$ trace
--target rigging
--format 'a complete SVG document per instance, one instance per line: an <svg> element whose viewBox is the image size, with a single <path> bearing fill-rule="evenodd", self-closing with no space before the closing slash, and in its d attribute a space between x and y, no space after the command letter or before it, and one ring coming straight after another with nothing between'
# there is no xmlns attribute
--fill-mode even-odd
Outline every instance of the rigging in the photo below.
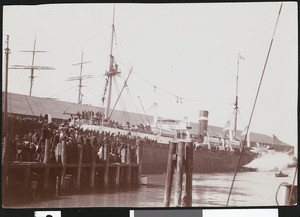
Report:
<svg viewBox="0 0 300 217"><path fill-rule="evenodd" d="M268 62L269 57L273 42L275 33L277 28L277 26L281 12L283 3L281 3L278 14L274 30L271 41L269 46L267 56L264 65L260 80L257 91L254 103L252 109L247 129L245 138L244 139L242 144L242 148L240 156L238 162L234 175L230 189L227 201L226 206L228 206L230 198L235 180L237 174L239 169L242 157L244 151L244 147L246 142L249 129L253 116L256 105L262 82L265 72L266 67Z"/></svg>

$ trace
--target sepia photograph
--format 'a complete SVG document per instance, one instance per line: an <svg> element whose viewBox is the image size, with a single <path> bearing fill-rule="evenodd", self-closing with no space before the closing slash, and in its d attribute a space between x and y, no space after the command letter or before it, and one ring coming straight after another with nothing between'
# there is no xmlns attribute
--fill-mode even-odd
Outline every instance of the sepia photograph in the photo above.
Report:
<svg viewBox="0 0 300 217"><path fill-rule="evenodd" d="M3 5L2 66L2 208L32 209L144 207L154 208L183 207L262 207L297 206L298 184L298 21L298 2L230 2L224 3L168 3L162 4L148 3L67 3L24 5Z"/></svg>

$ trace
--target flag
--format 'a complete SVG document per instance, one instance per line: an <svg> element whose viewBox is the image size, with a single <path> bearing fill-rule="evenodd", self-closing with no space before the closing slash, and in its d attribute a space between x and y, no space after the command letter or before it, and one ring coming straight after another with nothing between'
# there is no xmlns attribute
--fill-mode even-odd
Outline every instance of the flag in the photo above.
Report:
<svg viewBox="0 0 300 217"><path fill-rule="evenodd" d="M278 145L282 144L281 143L281 142L273 133L273 144Z"/></svg>
<svg viewBox="0 0 300 217"><path fill-rule="evenodd" d="M224 131L229 130L231 125L230 121L227 121L222 131Z"/></svg>

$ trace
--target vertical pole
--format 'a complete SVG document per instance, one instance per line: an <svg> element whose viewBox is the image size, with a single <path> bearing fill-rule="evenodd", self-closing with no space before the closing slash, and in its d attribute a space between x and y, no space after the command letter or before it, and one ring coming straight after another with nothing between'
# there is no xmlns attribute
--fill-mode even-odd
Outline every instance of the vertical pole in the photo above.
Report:
<svg viewBox="0 0 300 217"><path fill-rule="evenodd" d="M50 143L48 139L45 140L44 156L43 163L45 164L44 179L44 186L43 191L45 196L46 196L45 194L48 194L49 178L49 167L48 162L49 164L50 150Z"/></svg>
<svg viewBox="0 0 300 217"><path fill-rule="evenodd" d="M50 141L47 139L46 138L45 143L44 156L43 163L47 165L48 165L50 156Z"/></svg>
<svg viewBox="0 0 300 217"><path fill-rule="evenodd" d="M186 158L185 162L186 180L186 184L184 200L183 202L184 206L189 207L193 206L192 205L192 188L193 170L193 148L192 143L193 142L189 141L187 142L186 143Z"/></svg>
<svg viewBox="0 0 300 217"><path fill-rule="evenodd" d="M141 184L142 167L142 145L143 145L141 141L137 141L136 144L136 150L137 162L138 166L137 177L137 185L140 186Z"/></svg>
<svg viewBox="0 0 300 217"><path fill-rule="evenodd" d="M5 50L6 58L5 75L5 88L4 105L4 131L6 136L8 132L8 128L7 123L8 125L7 118L7 107L8 101L7 103L8 93L8 73L9 57L10 50L9 47L9 35L7 35L6 43L7 45Z"/></svg>
<svg viewBox="0 0 300 217"><path fill-rule="evenodd" d="M6 179L7 175L7 163L6 165L7 157L7 137L5 136L4 138L2 150L2 193L3 197L2 198L6 197L7 195L6 196L7 177Z"/></svg>
<svg viewBox="0 0 300 217"><path fill-rule="evenodd" d="M5 136L4 138L2 150L2 165L4 165L6 163L7 159L8 152L7 137Z"/></svg>
<svg viewBox="0 0 300 217"><path fill-rule="evenodd" d="M119 162L116 167L116 171L115 182L116 187L119 188L120 184L120 176L121 168Z"/></svg>
<svg viewBox="0 0 300 217"><path fill-rule="evenodd" d="M95 186L95 176L96 160L96 156L97 154L94 146L92 146L92 159L91 163L90 178L90 189L93 190L94 190Z"/></svg>
<svg viewBox="0 0 300 217"><path fill-rule="evenodd" d="M105 165L104 176L104 184L105 188L107 188L109 183L109 162L110 164L109 159L110 147L108 143L106 141L104 144L104 159L106 163Z"/></svg>
<svg viewBox="0 0 300 217"><path fill-rule="evenodd" d="M30 169L30 165L26 165L25 168L25 172L24 187L24 192L25 190L24 195L26 200L29 199L30 189L30 174L31 170Z"/></svg>
<svg viewBox="0 0 300 217"><path fill-rule="evenodd" d="M169 150L167 166L167 174L165 187L164 202L164 207L169 207L170 205L171 194L173 178L174 173L176 156L175 151L176 153L176 147L177 143L171 142L169 146Z"/></svg>
<svg viewBox="0 0 300 217"><path fill-rule="evenodd" d="M181 206L182 189L183 173L183 169L184 153L184 149L185 143L181 141L178 142L177 151L177 166L176 164L177 169L175 179L176 180L175 189L174 203L176 207Z"/></svg>
<svg viewBox="0 0 300 217"><path fill-rule="evenodd" d="M127 149L126 162L128 165L128 169L127 178L127 182L130 187L131 183L131 147L129 143L127 146Z"/></svg>
<svg viewBox="0 0 300 217"><path fill-rule="evenodd" d="M35 51L36 43L36 39L35 37L34 44L34 45L32 53L33 54L32 61L31 69L30 82L30 89L29 96L31 96L32 92L33 83L34 77L34 67L33 69L35 56L36 49Z"/></svg>
<svg viewBox="0 0 300 217"><path fill-rule="evenodd" d="M82 162L83 148L83 144L79 144L81 145L77 148L79 148L79 152L78 167L77 171L76 186L76 191L79 191L80 190L81 178Z"/></svg>
<svg viewBox="0 0 300 217"><path fill-rule="evenodd" d="M63 192L65 189L65 183L66 167L66 146L65 141L61 141L62 150L61 151L61 157L62 167L61 174L60 187Z"/></svg>

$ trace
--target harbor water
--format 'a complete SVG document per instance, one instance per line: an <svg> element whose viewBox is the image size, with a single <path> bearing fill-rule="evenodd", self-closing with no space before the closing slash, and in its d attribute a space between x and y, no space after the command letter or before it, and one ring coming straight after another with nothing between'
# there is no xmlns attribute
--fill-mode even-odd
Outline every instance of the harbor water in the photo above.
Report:
<svg viewBox="0 0 300 217"><path fill-rule="evenodd" d="M148 185L143 185L138 189L127 190L115 192L102 192L90 194L81 194L60 196L47 200L37 200L12 206L18 208L49 208L106 207L163 207L166 174L158 174L156 175L148 175ZM295 168L290 168L284 171L290 175L287 177L275 177L275 172L242 172L238 173L230 199L229 206L276 206L276 193L278 188L281 183L286 182L292 184L294 178ZM228 196L234 173L214 173L212 174L193 174L193 207L222 207L226 206ZM172 193L171 207L174 206L173 202L174 190L173 188ZM280 189L278 195L280 198L280 193L283 189ZM280 206L280 201L278 198Z"/></svg>

